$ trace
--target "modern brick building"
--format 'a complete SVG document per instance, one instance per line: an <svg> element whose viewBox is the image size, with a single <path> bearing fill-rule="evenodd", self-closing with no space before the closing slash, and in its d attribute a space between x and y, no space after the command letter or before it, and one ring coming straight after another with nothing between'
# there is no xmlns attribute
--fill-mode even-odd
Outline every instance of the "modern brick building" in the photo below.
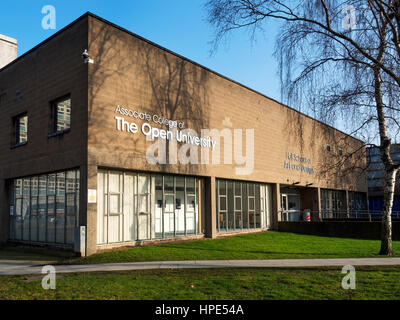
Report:
<svg viewBox="0 0 400 320"><path fill-rule="evenodd" d="M311 220L319 220L322 215L346 214L353 206L366 203L367 185L364 171L357 169L365 166L365 150L363 142L322 123L98 17L89 12L0 70L0 241L64 247L88 255L110 248L152 241L223 236L227 234L275 229L279 220L293 221L305 218L304 210L311 210ZM84 233L78 234L79 227L84 227Z"/></svg>

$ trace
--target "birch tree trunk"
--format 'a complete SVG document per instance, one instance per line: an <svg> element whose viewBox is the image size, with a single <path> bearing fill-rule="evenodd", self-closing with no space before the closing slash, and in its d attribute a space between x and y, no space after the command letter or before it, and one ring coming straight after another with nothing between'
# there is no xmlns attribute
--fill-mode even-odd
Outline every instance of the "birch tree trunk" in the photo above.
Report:
<svg viewBox="0 0 400 320"><path fill-rule="evenodd" d="M382 213L381 238L381 244L380 255L386 255L393 256L392 241L392 223L391 216L394 197L396 170L386 170L385 175L384 197Z"/></svg>

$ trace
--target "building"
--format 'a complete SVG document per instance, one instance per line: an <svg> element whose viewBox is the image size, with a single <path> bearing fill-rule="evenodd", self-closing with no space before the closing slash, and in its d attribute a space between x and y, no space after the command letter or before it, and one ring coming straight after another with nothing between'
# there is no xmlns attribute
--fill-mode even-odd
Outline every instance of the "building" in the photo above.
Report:
<svg viewBox="0 0 400 320"><path fill-rule="evenodd" d="M2 68L10 62L17 58L17 40L0 34L0 46L1 50L0 59L0 68Z"/></svg>
<svg viewBox="0 0 400 320"><path fill-rule="evenodd" d="M0 70L0 151L0 239L2 243L11 242L46 245L72 249L87 255L111 248L153 241L224 236L228 234L276 229L280 220L296 221L307 217L305 210L311 211L311 220L347 214L356 205L352 199L366 200L367 186L365 172L356 168L365 166L365 148L363 142L322 123L98 17L88 12L51 37Z"/></svg>
<svg viewBox="0 0 400 320"><path fill-rule="evenodd" d="M380 158L380 152L378 147L368 147L367 150L367 160L368 168L367 172L368 190L369 209L372 215L381 215L383 204L384 178L384 171L383 164ZM400 175L398 172L395 187L395 194L393 206L392 213L395 217L400 216ZM400 144L393 144L391 147L391 154L392 160L396 163L400 162Z"/></svg>

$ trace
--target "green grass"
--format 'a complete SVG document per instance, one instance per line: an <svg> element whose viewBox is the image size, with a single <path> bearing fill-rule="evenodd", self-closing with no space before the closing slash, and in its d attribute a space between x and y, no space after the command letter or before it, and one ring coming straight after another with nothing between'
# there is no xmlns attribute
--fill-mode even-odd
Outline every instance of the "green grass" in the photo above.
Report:
<svg viewBox="0 0 400 320"><path fill-rule="evenodd" d="M116 250L93 255L85 258L65 259L62 263L79 264L86 264L153 261L203 260L244 259L274 259L307 258L346 258L379 257L380 241L325 237L278 232L266 232L248 235L241 235L227 238L211 239L157 245L137 247L121 250ZM400 241L393 241L393 249L398 257L400 253Z"/></svg>
<svg viewBox="0 0 400 320"><path fill-rule="evenodd" d="M18 261L22 260L27 261L33 261L46 263L51 262L61 262L66 259L73 257L73 253L69 252L57 251L50 250L43 248L18 247L12 246L7 247L0 247L0 263L5 260L11 260Z"/></svg>
<svg viewBox="0 0 400 320"><path fill-rule="evenodd" d="M240 269L193 269L171 270L147 270L124 272L108 272L61 274L56 283L56 290L43 290L41 286L41 276L0 276L0 299L98 299L117 300L121 299L138 300L163 299L167 300L182 299L188 300L195 299L211 300L215 299L228 300L236 300L247 299L256 300L287 299L291 300L328 299L374 299L400 299L400 267L357 267L356 272L356 290L345 290L340 287L343 275L340 268L297 268L289 269L285 268L277 269L268 268Z"/></svg>

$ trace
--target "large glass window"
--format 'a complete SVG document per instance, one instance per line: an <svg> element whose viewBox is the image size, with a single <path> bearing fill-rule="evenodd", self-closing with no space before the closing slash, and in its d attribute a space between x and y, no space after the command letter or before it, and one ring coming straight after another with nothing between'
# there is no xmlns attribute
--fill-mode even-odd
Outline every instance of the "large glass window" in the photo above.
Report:
<svg viewBox="0 0 400 320"><path fill-rule="evenodd" d="M79 185L79 171L75 170L55 173L18 179L11 181L10 204L10 240L31 242L69 244L73 244L74 240L73 238L74 228L77 224L78 219Z"/></svg>
<svg viewBox="0 0 400 320"><path fill-rule="evenodd" d="M346 192L344 191L335 190L321 189L321 204L322 214L323 218L335 218L346 217L347 215Z"/></svg>
<svg viewBox="0 0 400 320"><path fill-rule="evenodd" d="M100 170L98 174L98 192L99 196L98 207L98 244L148 240L154 239L171 238L197 234L201 233L201 211L199 207L200 181L196 178L190 177L154 174L147 174L127 172L115 172ZM120 185L122 189L112 192L112 185ZM125 235L114 236L122 229ZM123 204L120 203L120 196L123 197ZM120 182L110 183L113 179ZM116 208L121 204L122 210ZM119 219L115 218L117 212ZM115 197L113 201L113 192Z"/></svg>
<svg viewBox="0 0 400 320"><path fill-rule="evenodd" d="M350 217L368 215L367 206L367 200L366 193L360 192L349 192L349 213Z"/></svg>
<svg viewBox="0 0 400 320"><path fill-rule="evenodd" d="M271 198L271 189L269 185L229 180L218 179L216 184L217 192L217 232L228 232L245 230L250 229L258 229L271 227Z"/></svg>

